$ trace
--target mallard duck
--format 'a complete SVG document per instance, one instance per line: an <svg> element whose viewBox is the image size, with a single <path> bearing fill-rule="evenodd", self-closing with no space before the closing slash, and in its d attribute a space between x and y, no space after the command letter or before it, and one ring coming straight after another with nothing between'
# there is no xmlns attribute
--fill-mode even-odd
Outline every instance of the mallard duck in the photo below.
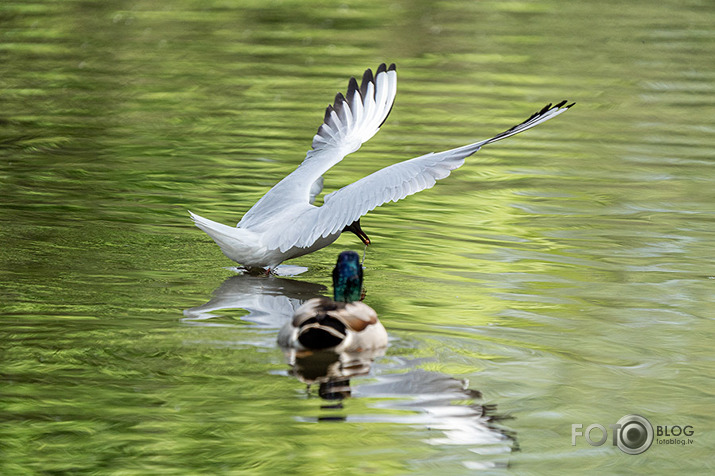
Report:
<svg viewBox="0 0 715 476"><path fill-rule="evenodd" d="M333 273L334 296L332 300L324 297L310 299L297 309L291 321L284 326L279 333L278 342L282 347L300 350L329 350L337 353L364 351L387 347L387 333L374 310L360 300L362 289L363 273L358 253L351 251L343 251L338 257Z"/></svg>
<svg viewBox="0 0 715 476"><path fill-rule="evenodd" d="M425 155L391 165L325 196L323 206L312 205L323 188L323 175L347 155L358 150L362 144L375 135L386 119L392 107L396 93L397 78L395 65L380 64L374 76L370 69L366 70L359 87L355 78L350 78L346 96L338 93L333 104L327 107L323 123L313 138L312 147L299 167L273 187L246 213L235 227L224 225L189 212L196 225L217 243L225 255L251 271L259 272L262 267L270 272L283 261L313 252L331 244L345 231L354 232L367 246L371 241L360 225L360 218L371 210L389 201L395 202L419 191L430 188L464 163L465 158L475 153L483 146L525 131L564 112L573 105L563 101L553 106L549 104L523 122L488 139L447 151Z"/></svg>

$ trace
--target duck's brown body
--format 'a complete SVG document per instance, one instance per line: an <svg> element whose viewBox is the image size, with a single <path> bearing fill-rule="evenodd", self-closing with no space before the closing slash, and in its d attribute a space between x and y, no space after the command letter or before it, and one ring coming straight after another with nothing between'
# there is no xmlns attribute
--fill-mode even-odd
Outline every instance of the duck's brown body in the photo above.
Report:
<svg viewBox="0 0 715 476"><path fill-rule="evenodd" d="M279 345L302 350L331 350L337 352L354 352L387 347L387 332L372 308L360 301L350 302L336 302L328 298L314 298L305 302L295 313L292 320L281 329L278 339Z"/></svg>

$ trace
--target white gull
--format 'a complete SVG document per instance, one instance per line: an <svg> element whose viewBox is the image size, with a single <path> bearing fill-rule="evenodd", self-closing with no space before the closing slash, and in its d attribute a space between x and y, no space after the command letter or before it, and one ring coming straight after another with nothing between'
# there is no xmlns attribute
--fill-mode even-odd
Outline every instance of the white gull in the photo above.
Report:
<svg viewBox="0 0 715 476"><path fill-rule="evenodd" d="M236 227L224 225L189 212L196 225L205 232L218 244L225 255L250 270L272 270L283 261L313 252L333 243L343 231L352 231L367 245L371 241L361 229L359 219L369 211L389 201L395 202L407 196L432 187L436 181L445 178L455 169L463 165L465 158L475 153L483 146L527 130L568 110L573 104L566 105L566 100L554 105L549 104L523 122L489 139L439 153L431 153L386 167L325 196L323 206L312 205L323 188L323 174L375 135L388 116L395 98L397 81L395 65L380 64L374 76L370 69L366 70L359 87L355 78L350 79L346 96L337 94L333 105L327 107L323 123L312 140L312 148L298 167L267 192L243 217Z"/></svg>

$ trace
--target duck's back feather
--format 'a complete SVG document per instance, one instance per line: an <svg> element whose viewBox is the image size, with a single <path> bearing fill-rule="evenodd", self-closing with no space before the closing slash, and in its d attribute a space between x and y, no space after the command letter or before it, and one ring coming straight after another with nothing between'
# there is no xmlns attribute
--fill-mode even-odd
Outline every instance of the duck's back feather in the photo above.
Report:
<svg viewBox="0 0 715 476"><path fill-rule="evenodd" d="M292 347L312 350L333 349L337 351L357 351L385 347L387 343L387 335L374 310L367 305L359 301L350 303L336 302L327 298L314 298L307 301L297 309L291 322L284 327L279 334L278 343L284 347Z"/></svg>
<svg viewBox="0 0 715 476"><path fill-rule="evenodd" d="M317 318L318 320L333 319L339 321L345 326L356 332L362 332L368 325L375 324L378 320L376 312L369 306L360 301L347 303L341 302L336 302L328 298L314 298L305 302L302 306L297 309L292 321L293 327L302 327L308 320Z"/></svg>

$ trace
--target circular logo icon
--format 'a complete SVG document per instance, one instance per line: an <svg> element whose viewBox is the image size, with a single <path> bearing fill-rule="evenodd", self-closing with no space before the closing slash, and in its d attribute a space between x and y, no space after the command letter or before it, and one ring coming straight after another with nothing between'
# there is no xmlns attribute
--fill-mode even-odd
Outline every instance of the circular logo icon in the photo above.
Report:
<svg viewBox="0 0 715 476"><path fill-rule="evenodd" d="M644 452L652 445L654 433L652 425L647 419L639 415L626 415L616 422L621 426L617 430L617 447L627 454L636 455Z"/></svg>

